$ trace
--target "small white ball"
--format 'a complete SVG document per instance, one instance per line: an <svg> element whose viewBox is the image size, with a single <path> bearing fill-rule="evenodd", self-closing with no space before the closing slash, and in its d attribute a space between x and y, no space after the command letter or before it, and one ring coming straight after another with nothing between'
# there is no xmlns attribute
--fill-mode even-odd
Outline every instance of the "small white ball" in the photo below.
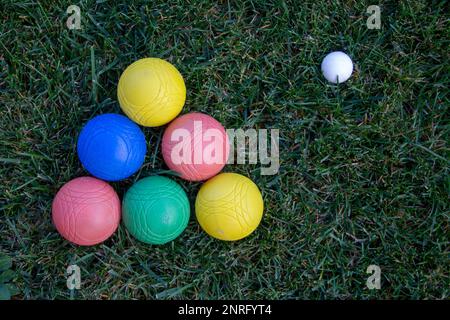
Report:
<svg viewBox="0 0 450 320"><path fill-rule="evenodd" d="M353 64L351 59L348 55L343 52L339 51L335 51L328 54L323 60L321 66L322 72L324 76L329 82L336 83L342 83L349 79L353 71Z"/></svg>

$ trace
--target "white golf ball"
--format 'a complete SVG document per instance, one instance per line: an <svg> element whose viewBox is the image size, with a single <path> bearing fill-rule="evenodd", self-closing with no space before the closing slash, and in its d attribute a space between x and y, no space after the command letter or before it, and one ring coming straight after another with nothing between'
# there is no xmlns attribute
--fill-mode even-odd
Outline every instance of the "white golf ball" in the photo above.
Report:
<svg viewBox="0 0 450 320"><path fill-rule="evenodd" d="M323 60L321 66L322 72L324 76L329 82L336 83L342 83L349 79L353 71L353 64L351 59L348 55L343 52L339 51L335 51L328 54Z"/></svg>

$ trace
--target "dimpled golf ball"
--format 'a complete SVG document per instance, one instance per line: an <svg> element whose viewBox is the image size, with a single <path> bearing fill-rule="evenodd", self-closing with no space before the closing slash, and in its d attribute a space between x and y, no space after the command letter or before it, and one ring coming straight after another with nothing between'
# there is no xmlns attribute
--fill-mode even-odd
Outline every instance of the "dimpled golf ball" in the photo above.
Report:
<svg viewBox="0 0 450 320"><path fill-rule="evenodd" d="M328 55L323 59L321 66L322 72L324 76L329 82L336 83L343 83L349 79L353 71L353 64L351 59L346 53L339 51L328 53Z"/></svg>
<svg viewBox="0 0 450 320"><path fill-rule="evenodd" d="M161 176L152 176L140 180L133 185L126 193L123 200L123 221L127 229L134 237L143 242L150 244L164 244L173 240L181 234L186 227L188 223L190 215L190 205L186 194L180 185L168 178Z"/></svg>
<svg viewBox="0 0 450 320"><path fill-rule="evenodd" d="M258 226L262 218L264 206L262 196L256 184L248 178L239 174L233 173L221 173L203 184L198 193L195 204L196 217L200 225L204 231L213 237L221 240L232 241L241 239L251 234Z"/></svg>
<svg viewBox="0 0 450 320"><path fill-rule="evenodd" d="M119 225L121 212L121 206L119 198L115 191L108 183L92 177L80 177L67 182L57 193L52 204L52 216L53 222L58 232L66 239L71 242L79 245L88 246L97 244L103 242L113 234Z"/></svg>
<svg viewBox="0 0 450 320"><path fill-rule="evenodd" d="M166 61L158 58L145 58L137 61L128 66L122 74L119 80L117 92L119 103L122 109L127 116L138 124L149 127L161 126L169 122L177 116L181 111L186 99L186 87L182 76L179 72L173 65Z"/></svg>
<svg viewBox="0 0 450 320"><path fill-rule="evenodd" d="M228 136L223 126L215 119L205 114L195 112L186 114L174 120L165 131L162 140L162 153L165 162L170 169L180 174L182 178L191 181L199 181L209 179L221 171L225 165L227 161L230 149Z"/></svg>
<svg viewBox="0 0 450 320"><path fill-rule="evenodd" d="M126 117L118 114L104 114L91 119L83 128L78 139L77 148L77 152L80 160L84 168L95 177L108 181L116 181L124 179L135 173L143 164L146 152L146 143L144 134L137 125Z"/></svg>

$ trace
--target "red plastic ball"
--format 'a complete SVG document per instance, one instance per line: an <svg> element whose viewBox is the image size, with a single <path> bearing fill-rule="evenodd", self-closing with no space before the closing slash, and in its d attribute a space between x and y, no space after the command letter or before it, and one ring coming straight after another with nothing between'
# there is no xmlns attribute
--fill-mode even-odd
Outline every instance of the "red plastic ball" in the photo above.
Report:
<svg viewBox="0 0 450 320"><path fill-rule="evenodd" d="M223 126L215 119L205 114L195 112L186 114L174 120L165 131L162 140L162 152L165 162L170 169L180 174L182 178L191 181L200 181L208 179L219 173L225 165L229 155L230 149L228 136Z"/></svg>
<svg viewBox="0 0 450 320"><path fill-rule="evenodd" d="M79 177L68 182L59 190L54 199L52 205L52 218L57 230L64 238L73 243L85 246L94 245L103 242L113 234L117 228L120 222L121 212L121 204L118 196L112 187L107 183L101 180L91 177Z"/></svg>

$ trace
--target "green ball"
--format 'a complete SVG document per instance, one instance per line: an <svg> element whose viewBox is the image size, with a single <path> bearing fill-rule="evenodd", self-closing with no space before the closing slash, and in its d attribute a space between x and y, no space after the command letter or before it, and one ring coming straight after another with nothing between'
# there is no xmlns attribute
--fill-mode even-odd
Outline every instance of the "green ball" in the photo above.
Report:
<svg viewBox="0 0 450 320"><path fill-rule="evenodd" d="M129 232L140 241L151 244L164 244L173 240L181 234L186 227L188 223L190 215L190 208L189 201L186 194L180 185L168 178L160 176L152 176L140 180L133 185L126 193L123 200L122 214L124 223Z"/></svg>

